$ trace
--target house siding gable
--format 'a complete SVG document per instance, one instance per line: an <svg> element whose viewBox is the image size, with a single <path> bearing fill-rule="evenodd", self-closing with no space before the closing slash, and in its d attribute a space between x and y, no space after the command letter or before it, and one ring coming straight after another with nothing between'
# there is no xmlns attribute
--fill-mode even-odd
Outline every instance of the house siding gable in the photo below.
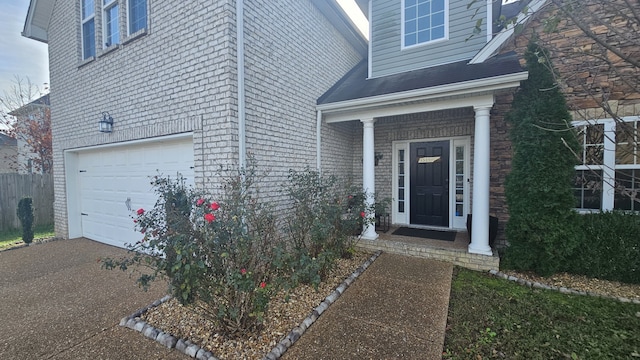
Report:
<svg viewBox="0 0 640 360"><path fill-rule="evenodd" d="M371 36L371 77L377 77L434 66L452 62L470 59L486 44L486 25L487 7L485 1L477 1L467 10L468 0L449 0L449 26L448 39L427 44L419 45L402 49L401 2L396 0L372 0L371 18L372 29ZM476 19L484 19L481 33L473 35Z"/></svg>

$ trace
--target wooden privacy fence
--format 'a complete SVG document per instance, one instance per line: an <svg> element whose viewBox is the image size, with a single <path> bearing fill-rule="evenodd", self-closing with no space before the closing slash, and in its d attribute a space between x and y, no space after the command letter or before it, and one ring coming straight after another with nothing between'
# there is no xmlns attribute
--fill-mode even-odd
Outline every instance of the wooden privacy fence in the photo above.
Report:
<svg viewBox="0 0 640 360"><path fill-rule="evenodd" d="M30 197L33 199L34 216L34 225L43 225L53 223L53 203L54 199L53 184L53 178L51 174L0 174L0 231L20 227L20 223L16 213L19 200L24 197Z"/></svg>

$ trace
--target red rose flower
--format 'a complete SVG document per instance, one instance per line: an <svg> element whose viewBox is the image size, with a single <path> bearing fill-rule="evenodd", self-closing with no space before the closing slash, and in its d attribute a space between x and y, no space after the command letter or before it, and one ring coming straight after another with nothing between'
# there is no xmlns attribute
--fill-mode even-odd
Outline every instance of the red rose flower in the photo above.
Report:
<svg viewBox="0 0 640 360"><path fill-rule="evenodd" d="M244 268L240 270L241 274L244 275L245 275L247 271L246 272L246 268L245 270Z"/></svg>
<svg viewBox="0 0 640 360"><path fill-rule="evenodd" d="M196 201L196 205L198 206L202 206L204 204L205 200L201 198L200 198Z"/></svg>
<svg viewBox="0 0 640 360"><path fill-rule="evenodd" d="M360 214L361 217L364 218L365 218L366 214L363 210Z"/></svg>
<svg viewBox="0 0 640 360"><path fill-rule="evenodd" d="M266 286L266 282L261 282L260 284L260 288L265 288Z"/></svg>
<svg viewBox="0 0 640 360"><path fill-rule="evenodd" d="M142 208L141 208L137 210L137 215L141 215L144 214L145 210Z"/></svg>
<svg viewBox="0 0 640 360"><path fill-rule="evenodd" d="M218 210L220 207L218 203L217 202L213 202L212 204L211 202L210 208L214 211Z"/></svg>
<svg viewBox="0 0 640 360"><path fill-rule="evenodd" d="M204 215L204 219L209 223L210 223L216 219L215 217L216 216L210 213L208 213Z"/></svg>

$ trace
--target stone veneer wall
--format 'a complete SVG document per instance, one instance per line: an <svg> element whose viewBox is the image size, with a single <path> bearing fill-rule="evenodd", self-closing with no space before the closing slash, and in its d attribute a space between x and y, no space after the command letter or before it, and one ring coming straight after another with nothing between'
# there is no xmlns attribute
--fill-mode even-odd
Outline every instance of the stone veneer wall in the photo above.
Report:
<svg viewBox="0 0 640 360"><path fill-rule="evenodd" d="M565 95L574 120L589 120L612 117L600 105L603 101L619 116L640 115L640 95L625 84L619 73L638 72L606 50L603 55L612 61L613 67L600 67L589 54L596 54L602 50L593 39L589 38L578 28L565 18L559 23L557 32L549 33L544 32L544 20L557 11L553 6L548 6L527 25L524 32L508 42L501 52L516 51L522 58L530 39L534 33L539 37L538 42L550 51L550 60L559 75L561 89ZM509 217L504 190L504 182L511 166L512 146L509 137L509 125L503 118L510 108L510 104L513 99L513 91L506 91L496 95L496 101L491 113L491 146L492 150L491 173L491 213L499 215L500 225L498 242L499 246L507 246L504 236L504 226ZM615 16L614 12L606 10L607 6L599 7L590 8L595 17L609 23ZM595 33L606 38L614 46L618 45L603 26L592 27ZM640 49L622 46L622 52L640 54Z"/></svg>

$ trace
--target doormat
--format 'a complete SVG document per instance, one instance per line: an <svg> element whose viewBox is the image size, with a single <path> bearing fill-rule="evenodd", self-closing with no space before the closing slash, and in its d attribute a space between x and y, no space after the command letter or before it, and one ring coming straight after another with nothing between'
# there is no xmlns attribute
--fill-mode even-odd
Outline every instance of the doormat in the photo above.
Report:
<svg viewBox="0 0 640 360"><path fill-rule="evenodd" d="M432 239L446 241L454 241L457 233L452 231L442 231L425 229L421 229L404 227L401 227L397 229L391 234L395 235L424 238L427 239Z"/></svg>

